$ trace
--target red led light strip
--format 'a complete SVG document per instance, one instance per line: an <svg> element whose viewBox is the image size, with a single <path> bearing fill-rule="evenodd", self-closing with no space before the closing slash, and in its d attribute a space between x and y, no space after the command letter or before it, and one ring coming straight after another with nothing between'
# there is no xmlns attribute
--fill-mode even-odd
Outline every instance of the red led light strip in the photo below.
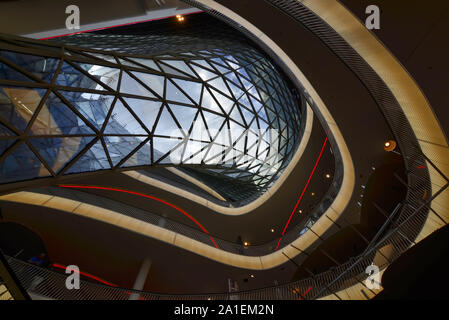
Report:
<svg viewBox="0 0 449 320"><path fill-rule="evenodd" d="M79 274L94 280L98 282L102 283L108 286L114 287L118 287L118 285L108 282L102 279L87 273L75 270L76 269L70 269L68 270L73 271ZM58 269L67 270L67 268L66 266L55 263L54 262L51 266ZM126 294L131 295L131 292L129 291L125 291ZM138 298L141 300L147 300L142 297Z"/></svg>
<svg viewBox="0 0 449 320"><path fill-rule="evenodd" d="M170 203L164 200L155 197L140 193L132 191L114 188L94 186L69 185L58 185L59 187L66 188L90 189L105 190L126 193L131 194L151 199L157 201L166 205L176 210L186 216L202 229L202 231L209 235L209 238L216 248L219 248L214 239L210 236L208 231L194 218L185 211Z"/></svg>
<svg viewBox="0 0 449 320"><path fill-rule="evenodd" d="M307 293L312 289L312 286L311 286L302 294L303 295L299 297L298 300L302 300L302 298L304 298Z"/></svg>
<svg viewBox="0 0 449 320"><path fill-rule="evenodd" d="M106 285L114 287L118 287L118 286L112 283L106 281L102 279L87 273L73 269L68 269L89 278ZM55 263L54 262L51 266L55 268L66 270L67 267L66 266Z"/></svg>
<svg viewBox="0 0 449 320"><path fill-rule="evenodd" d="M140 21L121 24L107 27L99 28L83 31L60 35L48 37L39 39L40 40L46 40L61 37L90 32L98 31L112 28L119 27L136 24L148 22L153 21L166 19L174 17L176 17L176 15L172 15L174 16L170 16L159 18L157 18ZM183 16L193 14L204 12L201 10L198 11L182 14Z"/></svg>
<svg viewBox="0 0 449 320"><path fill-rule="evenodd" d="M301 194L293 210L292 211L290 216L283 230L282 235L278 242L275 250L278 250L280 244L283 237L292 218L302 199L305 193L317 167L319 163L327 143L328 138L326 137L323 144L319 155L316 161L313 169L304 188L303 189Z"/></svg>

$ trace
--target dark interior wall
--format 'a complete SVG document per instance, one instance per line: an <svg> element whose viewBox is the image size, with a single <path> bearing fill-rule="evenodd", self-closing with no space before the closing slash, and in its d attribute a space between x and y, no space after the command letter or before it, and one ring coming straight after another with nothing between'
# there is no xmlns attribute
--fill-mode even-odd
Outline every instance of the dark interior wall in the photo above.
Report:
<svg viewBox="0 0 449 320"><path fill-rule="evenodd" d="M424 2L419 0L339 0L363 22L366 18L365 10L368 5L377 5L381 12L379 30L372 30L375 34L406 68L418 84L428 99L441 125L444 129L447 139L449 135L449 92L446 87L449 82L449 43L448 39L449 25L449 0L433 0Z"/></svg>

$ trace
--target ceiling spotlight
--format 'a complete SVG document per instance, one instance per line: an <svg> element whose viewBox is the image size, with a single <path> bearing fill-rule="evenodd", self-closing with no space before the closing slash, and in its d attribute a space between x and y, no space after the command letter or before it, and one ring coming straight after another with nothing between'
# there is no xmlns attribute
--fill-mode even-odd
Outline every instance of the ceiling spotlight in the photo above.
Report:
<svg viewBox="0 0 449 320"><path fill-rule="evenodd" d="M394 150L396 148L397 144L394 140L389 140L384 143L384 150L389 152Z"/></svg>
<svg viewBox="0 0 449 320"><path fill-rule="evenodd" d="M251 244L249 242L245 241L244 244L244 246L248 246Z"/></svg>
<svg viewBox="0 0 449 320"><path fill-rule="evenodd" d="M300 208L299 213L302 213L302 210Z"/></svg>
<svg viewBox="0 0 449 320"><path fill-rule="evenodd" d="M329 173L325 175L325 176L328 180L331 176Z"/></svg>
<svg viewBox="0 0 449 320"><path fill-rule="evenodd" d="M251 278L255 278L255 277L252 273L250 276Z"/></svg>
<svg viewBox="0 0 449 320"><path fill-rule="evenodd" d="M272 228L270 230L273 234L275 230Z"/></svg>
<svg viewBox="0 0 449 320"><path fill-rule="evenodd" d="M311 192L311 195L314 196L316 194L313 192Z"/></svg>

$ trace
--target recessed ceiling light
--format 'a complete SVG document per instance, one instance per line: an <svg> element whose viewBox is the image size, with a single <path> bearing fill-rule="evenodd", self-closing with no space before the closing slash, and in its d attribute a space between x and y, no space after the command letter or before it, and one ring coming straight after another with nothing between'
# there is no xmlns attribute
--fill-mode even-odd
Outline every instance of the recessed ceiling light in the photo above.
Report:
<svg viewBox="0 0 449 320"><path fill-rule="evenodd" d="M249 242L245 241L244 244L244 246L248 246L251 244Z"/></svg>
<svg viewBox="0 0 449 320"><path fill-rule="evenodd" d="M314 196L316 194L313 192L311 192L311 195Z"/></svg>
<svg viewBox="0 0 449 320"><path fill-rule="evenodd" d="M275 230L272 228L269 230L273 233Z"/></svg>
<svg viewBox="0 0 449 320"><path fill-rule="evenodd" d="M331 176L328 172L325 176L325 177L329 179Z"/></svg>
<svg viewBox="0 0 449 320"><path fill-rule="evenodd" d="M302 213L302 210L300 208L299 213Z"/></svg>
<svg viewBox="0 0 449 320"><path fill-rule="evenodd" d="M255 277L252 273L250 276L251 278L255 278Z"/></svg>

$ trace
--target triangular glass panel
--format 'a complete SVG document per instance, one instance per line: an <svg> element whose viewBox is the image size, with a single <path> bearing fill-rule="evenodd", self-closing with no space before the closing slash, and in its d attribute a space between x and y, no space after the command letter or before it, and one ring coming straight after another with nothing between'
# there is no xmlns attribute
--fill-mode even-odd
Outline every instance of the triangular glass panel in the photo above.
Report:
<svg viewBox="0 0 449 320"><path fill-rule="evenodd" d="M198 82L184 80L178 79L171 79L182 89L198 104L199 104L201 96L202 88L202 83Z"/></svg>
<svg viewBox="0 0 449 320"><path fill-rule="evenodd" d="M18 139L0 139L0 157L14 142Z"/></svg>
<svg viewBox="0 0 449 320"><path fill-rule="evenodd" d="M113 166L115 166L123 159L131 153L135 148L139 146L142 141L136 137L130 136L104 136L104 140Z"/></svg>
<svg viewBox="0 0 449 320"><path fill-rule="evenodd" d="M185 77L189 77L187 75L173 68L169 67L169 66L162 63L159 63L160 66L163 71L164 72L168 74L173 75Z"/></svg>
<svg viewBox="0 0 449 320"><path fill-rule="evenodd" d="M184 72L193 77L197 77L196 76L187 65L184 61L180 60L161 60L161 62L165 63L180 71Z"/></svg>
<svg viewBox="0 0 449 320"><path fill-rule="evenodd" d="M223 123L226 119L221 115L219 115L203 110L203 114L210 134L213 139L217 134L218 134L222 127Z"/></svg>
<svg viewBox="0 0 449 320"><path fill-rule="evenodd" d="M52 58L41 56L36 56L27 54L11 52L7 51L1 51L0 55L15 64L19 66L23 69L31 73L37 77L47 82L51 82L52 79L59 63L59 59Z"/></svg>
<svg viewBox="0 0 449 320"><path fill-rule="evenodd" d="M158 75L140 72L130 72L133 74L143 83L158 94L161 97L163 97L164 89L164 77Z"/></svg>
<svg viewBox="0 0 449 320"><path fill-rule="evenodd" d="M95 53L89 52L88 55L93 56L102 60L116 64L117 62L114 56L108 55L97 53ZM67 54L67 49L65 51Z"/></svg>
<svg viewBox="0 0 449 320"><path fill-rule="evenodd" d="M56 135L63 134L67 135L90 134L94 134L94 131L80 118L57 96L53 92L50 93L33 123L32 128L31 126L32 135Z"/></svg>
<svg viewBox="0 0 449 320"><path fill-rule="evenodd" d="M162 105L160 101L153 101L144 99L128 98L124 98L125 101L131 109L136 114L137 118L141 120L144 125L149 130L147 131L152 131L156 119L159 113L161 106Z"/></svg>
<svg viewBox="0 0 449 320"><path fill-rule="evenodd" d="M240 79L243 85L246 89L247 90L249 90L252 86L253 88L253 83L250 82L244 78L240 76Z"/></svg>
<svg viewBox="0 0 449 320"><path fill-rule="evenodd" d="M133 58L129 57L128 59L132 60L141 64L149 68L160 72L161 70L153 60L149 59Z"/></svg>
<svg viewBox="0 0 449 320"><path fill-rule="evenodd" d="M181 130L176 123L166 107L164 107L160 117L158 120L154 134L157 135L169 137L174 138L183 138L183 135Z"/></svg>
<svg viewBox="0 0 449 320"><path fill-rule="evenodd" d="M235 106L230 114L230 119L234 121L235 121L243 126L244 126L244 122L245 123L239 111L239 108L236 106Z"/></svg>
<svg viewBox="0 0 449 320"><path fill-rule="evenodd" d="M136 68L143 68L143 67L139 65L124 59L120 58L118 59L122 65L129 66Z"/></svg>
<svg viewBox="0 0 449 320"><path fill-rule="evenodd" d="M203 95L201 105L202 107L207 109L212 110L219 113L223 113L222 109L219 106L215 100L209 92L209 91L205 86L203 90Z"/></svg>
<svg viewBox="0 0 449 320"><path fill-rule="evenodd" d="M95 65L82 63L78 63L81 68L86 71L92 76L99 82L103 85L107 85L114 90L116 90L118 85L120 70L119 68L113 68L99 65ZM97 90L102 90L101 88Z"/></svg>
<svg viewBox="0 0 449 320"><path fill-rule="evenodd" d="M93 125L99 130L102 128L104 121L114 99L114 96L100 95L96 95L95 100L91 95L88 100L88 98L84 97L84 93L80 92L64 91L60 90L59 93L63 95L73 106L76 109Z"/></svg>
<svg viewBox="0 0 449 320"><path fill-rule="evenodd" d="M2 87L0 90L0 117L6 122L24 132L30 120L42 99L47 89L12 87Z"/></svg>
<svg viewBox="0 0 449 320"><path fill-rule="evenodd" d="M233 101L217 91L213 89L211 91L214 95L216 99L226 113L228 113L231 109L234 103Z"/></svg>
<svg viewBox="0 0 449 320"><path fill-rule="evenodd" d="M16 136L12 131L5 126L0 123L0 136ZM1 155L1 151L0 153Z"/></svg>
<svg viewBox="0 0 449 320"><path fill-rule="evenodd" d="M224 74L230 71L230 69L224 67L218 64L214 63L211 64L221 73Z"/></svg>
<svg viewBox="0 0 449 320"><path fill-rule="evenodd" d="M191 60L189 61L197 64L205 68L209 71L214 72L214 70L209 63L205 60L201 59L202 60Z"/></svg>
<svg viewBox="0 0 449 320"><path fill-rule="evenodd" d="M204 163L211 165L213 164L218 165L222 163L222 158L226 151L226 147L218 144L212 143L207 153L204 158L205 159Z"/></svg>
<svg viewBox="0 0 449 320"><path fill-rule="evenodd" d="M79 88L91 89L103 91L106 90L101 84L100 82L95 81L82 72L75 68L67 62L63 62L61 69L59 73L55 82L56 85L63 86Z"/></svg>
<svg viewBox="0 0 449 320"><path fill-rule="evenodd" d="M211 139L208 131L205 125L202 117L198 116L196 119L192 128L191 135L190 133L189 139L193 140L204 141L211 141Z"/></svg>
<svg viewBox="0 0 449 320"><path fill-rule="evenodd" d="M156 98L153 94L137 81L128 74L127 72L123 71L120 88L120 92L123 93L138 95L146 97Z"/></svg>
<svg viewBox="0 0 449 320"><path fill-rule="evenodd" d="M191 66L200 77L201 79L205 81L209 80L218 76L218 75L207 70L203 68L192 64Z"/></svg>
<svg viewBox="0 0 449 320"><path fill-rule="evenodd" d="M169 106L172 111L185 134L187 135L192 125L193 121L195 117L198 112L198 109L179 105L173 104L169 104Z"/></svg>
<svg viewBox="0 0 449 320"><path fill-rule="evenodd" d="M110 165L106 154L100 139L76 161L65 173L75 173L88 172L100 170L109 169Z"/></svg>
<svg viewBox="0 0 449 320"><path fill-rule="evenodd" d="M240 99L244 92L231 82L232 81L227 80L227 82L232 91L234 96L236 100Z"/></svg>
<svg viewBox="0 0 449 320"><path fill-rule="evenodd" d="M246 126L250 127L249 126L255 117L253 113L249 111L245 108L244 107L240 107L240 110L243 115L246 122Z"/></svg>
<svg viewBox="0 0 449 320"><path fill-rule="evenodd" d="M28 147L25 143L20 143L20 145L0 163L0 183L6 183L10 182L34 179L34 178L50 176L50 174L32 151Z"/></svg>
<svg viewBox="0 0 449 320"><path fill-rule="evenodd" d="M147 142L142 146L129 158L120 166L122 167L129 167L146 165L150 165L151 163L151 140Z"/></svg>
<svg viewBox="0 0 449 320"><path fill-rule="evenodd" d="M251 79L247 72L245 68L240 68L236 70L239 74L246 78L246 80L251 81Z"/></svg>
<svg viewBox="0 0 449 320"><path fill-rule="evenodd" d="M71 137L40 138L30 138L29 141L47 164L54 172L58 172L61 169L83 150L94 138L94 136L86 137L69 136Z"/></svg>
<svg viewBox="0 0 449 320"><path fill-rule="evenodd" d="M153 142L154 162L160 161L159 160L166 154L171 151L172 152L178 145L183 143L183 140L166 138L154 137L153 138Z"/></svg>
<svg viewBox="0 0 449 320"><path fill-rule="evenodd" d="M225 78L230 81L235 85L243 89L243 87L239 80L234 72L230 72L225 74L224 73Z"/></svg>
<svg viewBox="0 0 449 320"><path fill-rule="evenodd" d="M107 124L104 131L105 134L126 134L135 135L139 134L143 135L148 134L147 132L140 124L136 119L123 104L119 99L117 99ZM144 139L144 137L140 139Z"/></svg>
<svg viewBox="0 0 449 320"><path fill-rule="evenodd" d="M210 144L206 143L188 140L184 153L183 159L182 163L187 164L200 164L204 162L204 158L206 154L207 148Z"/></svg>
<svg viewBox="0 0 449 320"><path fill-rule="evenodd" d="M0 63L0 79L18 81L26 81L24 82L34 81L18 71L17 71L5 64L1 62Z"/></svg>
<svg viewBox="0 0 449 320"><path fill-rule="evenodd" d="M193 104L193 102L182 92L169 80L167 80L166 85L166 100L168 100L189 104Z"/></svg>
<svg viewBox="0 0 449 320"><path fill-rule="evenodd" d="M216 79L208 81L208 84L227 95L227 96L232 97L232 95L221 77L216 78Z"/></svg>

